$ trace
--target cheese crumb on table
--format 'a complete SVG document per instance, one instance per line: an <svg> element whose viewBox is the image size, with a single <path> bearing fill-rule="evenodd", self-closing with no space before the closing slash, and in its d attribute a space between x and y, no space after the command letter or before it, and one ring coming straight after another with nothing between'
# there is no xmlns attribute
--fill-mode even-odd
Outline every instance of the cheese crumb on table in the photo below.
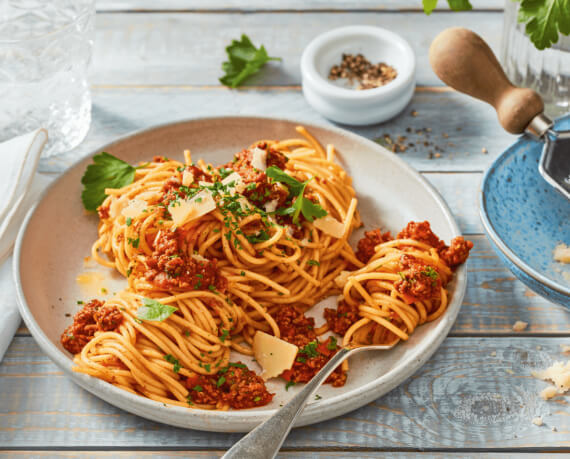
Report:
<svg viewBox="0 0 570 459"><path fill-rule="evenodd" d="M497 354L494 350L490 355L493 357L495 357Z"/></svg>
<svg viewBox="0 0 570 459"><path fill-rule="evenodd" d="M542 371L533 371L532 374L533 377L547 381L552 381L557 390L557 394L563 394L570 390L570 361L565 362L557 361L550 367ZM546 392L546 389L541 392L541 395Z"/></svg>
<svg viewBox="0 0 570 459"><path fill-rule="evenodd" d="M561 349L561 352L564 354L570 354L570 345L562 344L560 345Z"/></svg>
<svg viewBox="0 0 570 459"><path fill-rule="evenodd" d="M555 386L548 386L540 392L541 399L548 400L552 398L557 395L558 392Z"/></svg>
<svg viewBox="0 0 570 459"><path fill-rule="evenodd" d="M512 330L518 332L523 331L527 328L528 324L527 322L517 320L513 325L512 328Z"/></svg>
<svg viewBox="0 0 570 459"><path fill-rule="evenodd" d="M538 416L534 418L533 417L532 422L533 424L538 426L542 426L543 425L543 421L541 416Z"/></svg>

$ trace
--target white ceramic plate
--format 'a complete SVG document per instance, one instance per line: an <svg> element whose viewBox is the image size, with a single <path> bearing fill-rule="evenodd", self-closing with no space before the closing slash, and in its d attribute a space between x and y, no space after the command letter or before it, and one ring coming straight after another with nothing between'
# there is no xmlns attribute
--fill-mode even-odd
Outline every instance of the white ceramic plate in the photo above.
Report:
<svg viewBox="0 0 570 459"><path fill-rule="evenodd" d="M81 191L80 178L91 160L90 156L76 164L51 185L35 208L30 211L20 232L15 248L14 265L20 311L28 328L44 352L79 385L111 404L143 417L175 426L211 431L248 431L269 416L299 389L294 387L285 392L283 381L272 380L268 388L276 394L273 402L264 408L236 411L211 411L169 406L126 392L98 379L72 372L72 357L60 346L59 337L79 308L76 301L104 295L84 291L75 280L79 274L96 269L105 272L103 284L111 294L124 286L124 280L107 270L85 266L84 261L97 234L97 216L84 213L80 197ZM305 125L322 144L335 144L343 165L353 178L365 230L380 226L397 232L411 220L429 220L435 233L447 242L459 234L459 229L442 197L416 172L396 156L373 142L337 128ZM384 353L363 353L352 359L347 384L341 388L322 386L317 393L323 398L308 405L295 425L300 426L332 418L367 404L400 384L425 363L443 341L456 319L466 288L466 272L463 266L457 270L455 280L450 286L451 300L447 312L438 320L418 328L409 340ZM155 127L123 138L94 152L106 151L132 163L162 155L181 159L183 149L190 148L194 157L218 164L229 161L234 153L259 139L281 139L298 136L294 130L297 123L285 120L245 117L224 117L193 120ZM322 302L334 305L334 297ZM352 235L355 242L363 229Z"/></svg>

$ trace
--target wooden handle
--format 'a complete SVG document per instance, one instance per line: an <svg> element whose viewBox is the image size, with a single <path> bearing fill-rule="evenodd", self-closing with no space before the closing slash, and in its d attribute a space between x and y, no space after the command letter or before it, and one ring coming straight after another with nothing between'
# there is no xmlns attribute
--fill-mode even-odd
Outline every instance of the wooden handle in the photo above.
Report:
<svg viewBox="0 0 570 459"><path fill-rule="evenodd" d="M507 78L493 52L482 38L470 30L458 27L443 30L433 41L430 47L429 54L430 63L434 71L443 82L459 91L484 101L493 106L497 113L500 123L506 131L515 134L523 133L534 117L543 112L544 106L541 97L533 90L513 86Z"/></svg>

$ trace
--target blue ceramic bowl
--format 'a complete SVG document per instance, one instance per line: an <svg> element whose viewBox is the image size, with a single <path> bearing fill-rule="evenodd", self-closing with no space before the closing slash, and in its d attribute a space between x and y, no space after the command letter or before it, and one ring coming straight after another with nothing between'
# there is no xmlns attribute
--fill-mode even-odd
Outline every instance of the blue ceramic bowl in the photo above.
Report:
<svg viewBox="0 0 570 459"><path fill-rule="evenodd" d="M544 144L525 135L503 153L493 164L483 177L480 211L484 228L495 251L510 270L531 289L551 301L570 308L570 281L564 278L563 271L570 272L570 265L564 265L553 260L553 250L556 245L562 242L570 245L570 202L546 182L539 173L538 164ZM557 120L554 127L556 131L570 130L570 114Z"/></svg>

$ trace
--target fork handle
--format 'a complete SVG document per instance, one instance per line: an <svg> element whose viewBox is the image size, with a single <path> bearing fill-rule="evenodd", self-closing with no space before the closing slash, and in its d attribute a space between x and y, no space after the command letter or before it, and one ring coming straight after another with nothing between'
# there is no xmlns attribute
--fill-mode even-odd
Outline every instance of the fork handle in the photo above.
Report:
<svg viewBox="0 0 570 459"><path fill-rule="evenodd" d="M468 29L456 27L443 30L433 41L430 47L429 56L430 63L434 71L441 80L450 86L459 91L486 102L493 106L497 113L500 123L506 131L515 134L523 133L535 118L543 112L544 106L542 99L535 91L525 88L519 88L511 84L494 54L487 44L479 35Z"/></svg>
<svg viewBox="0 0 570 459"><path fill-rule="evenodd" d="M308 399L336 368L341 363L347 358L352 349L347 348L341 348L304 387L303 389L275 414L261 424L244 437L222 456L222 459L271 459L275 457L298 416L302 411Z"/></svg>

